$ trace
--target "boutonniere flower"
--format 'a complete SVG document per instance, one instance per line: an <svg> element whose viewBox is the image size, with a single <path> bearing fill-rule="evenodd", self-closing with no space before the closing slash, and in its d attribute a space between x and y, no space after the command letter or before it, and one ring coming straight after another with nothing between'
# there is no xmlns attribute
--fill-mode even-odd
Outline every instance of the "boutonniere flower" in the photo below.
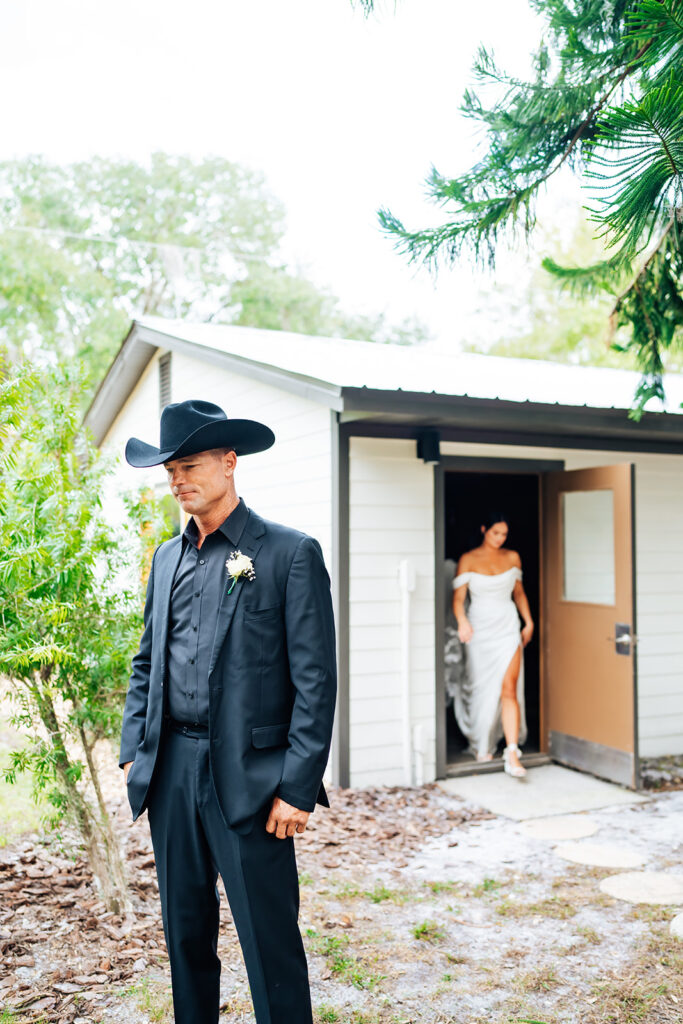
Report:
<svg viewBox="0 0 683 1024"><path fill-rule="evenodd" d="M230 594L236 582L243 577L251 580L255 580L255 572L251 558L237 550L232 552L229 558L225 563L228 574L233 580L227 592Z"/></svg>

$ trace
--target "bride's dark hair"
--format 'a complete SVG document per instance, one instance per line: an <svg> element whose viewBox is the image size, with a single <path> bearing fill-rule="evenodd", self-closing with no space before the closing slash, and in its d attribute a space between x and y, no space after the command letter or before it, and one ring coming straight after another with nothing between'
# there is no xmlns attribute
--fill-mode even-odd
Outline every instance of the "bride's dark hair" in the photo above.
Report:
<svg viewBox="0 0 683 1024"><path fill-rule="evenodd" d="M510 516L501 509L486 509L486 514L479 517L479 525L485 529L489 529L497 522L504 522L506 526L510 529Z"/></svg>
<svg viewBox="0 0 683 1024"><path fill-rule="evenodd" d="M502 522L506 524L509 530L511 528L510 519L506 513L502 510L493 508L494 509L488 509L483 517L480 516L479 527L484 526L484 530L488 531L494 524Z"/></svg>

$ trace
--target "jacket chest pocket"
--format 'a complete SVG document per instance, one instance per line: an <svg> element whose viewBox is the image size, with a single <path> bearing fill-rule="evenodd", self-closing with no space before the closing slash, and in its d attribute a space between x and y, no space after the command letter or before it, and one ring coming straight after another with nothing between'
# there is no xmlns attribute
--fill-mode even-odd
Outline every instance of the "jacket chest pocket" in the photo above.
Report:
<svg viewBox="0 0 683 1024"><path fill-rule="evenodd" d="M245 646L244 654L251 660L258 660L259 665L270 663L282 656L284 648L284 628L282 616L282 606L279 604L262 608L245 608L243 615L243 627L242 631L243 639L239 642Z"/></svg>

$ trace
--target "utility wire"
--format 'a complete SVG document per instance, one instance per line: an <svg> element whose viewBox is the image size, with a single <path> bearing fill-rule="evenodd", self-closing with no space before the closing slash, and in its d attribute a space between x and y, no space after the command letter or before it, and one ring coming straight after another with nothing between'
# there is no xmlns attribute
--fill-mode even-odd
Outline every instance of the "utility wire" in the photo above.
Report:
<svg viewBox="0 0 683 1024"><path fill-rule="evenodd" d="M209 250L201 247L170 242L156 242L133 239L123 236L113 237L81 234L54 228L43 228L31 226L13 225L0 225L0 231L9 232L18 232L36 235L43 235L66 239L79 240L101 244L117 245L124 243L132 248L165 250L172 249L203 254L207 254ZM264 257L230 248L230 255L243 257L251 260L267 262Z"/></svg>
<svg viewBox="0 0 683 1024"><path fill-rule="evenodd" d="M11 225L2 227L2 231L19 232L40 235L46 235L69 239L80 240L105 244L117 245L123 242L133 247L146 248L166 248L170 247L205 253L206 250L197 246L183 245L175 243L163 243L130 239L125 236L113 237L81 234L72 232L67 232L60 229L44 228L30 226Z"/></svg>

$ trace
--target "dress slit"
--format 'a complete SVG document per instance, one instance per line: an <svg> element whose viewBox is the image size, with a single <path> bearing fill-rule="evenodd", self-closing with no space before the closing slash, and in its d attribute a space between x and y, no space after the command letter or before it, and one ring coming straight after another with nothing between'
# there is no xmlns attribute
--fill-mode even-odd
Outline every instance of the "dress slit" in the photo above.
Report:
<svg viewBox="0 0 683 1024"><path fill-rule="evenodd" d="M502 699L502 686L509 669L513 662L516 656L521 647L522 652L520 656L520 660L519 667L515 684L517 686L518 681L523 669L523 647L522 647L521 638L520 641L511 657L503 674L500 687L501 697Z"/></svg>

